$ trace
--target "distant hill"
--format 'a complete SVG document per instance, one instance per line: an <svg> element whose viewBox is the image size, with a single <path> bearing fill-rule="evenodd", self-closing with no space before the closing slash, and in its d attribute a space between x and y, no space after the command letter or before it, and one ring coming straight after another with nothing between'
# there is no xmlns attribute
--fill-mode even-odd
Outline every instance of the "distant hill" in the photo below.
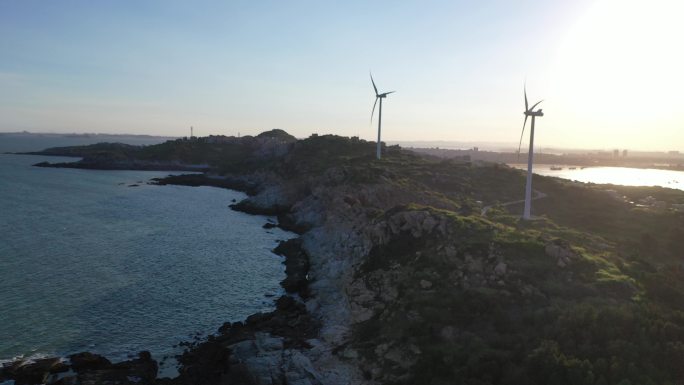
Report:
<svg viewBox="0 0 684 385"><path fill-rule="evenodd" d="M78 157L84 158L77 162L54 164L41 163L41 166L65 167L99 169L179 170L187 169L212 170L219 173L240 170L249 170L272 158L284 155L297 139L283 130L276 129L262 133L257 136L245 136L241 137L227 136L187 137L164 141L163 143L147 145L134 145L104 142L79 146L54 147L39 151L26 152L27 154Z"/></svg>
<svg viewBox="0 0 684 385"><path fill-rule="evenodd" d="M257 135L258 138L269 138L278 139L287 142L292 142L297 140L296 138L285 131L281 129L271 129L273 130L263 132Z"/></svg>
<svg viewBox="0 0 684 385"><path fill-rule="evenodd" d="M87 145L104 142L119 143L123 143L133 145L149 145L161 143L168 140L175 139L175 137L140 135L122 135L100 134L66 134L44 133L13 132L11 133L0 133L0 153L9 152L21 152L38 151L50 147L78 146Z"/></svg>

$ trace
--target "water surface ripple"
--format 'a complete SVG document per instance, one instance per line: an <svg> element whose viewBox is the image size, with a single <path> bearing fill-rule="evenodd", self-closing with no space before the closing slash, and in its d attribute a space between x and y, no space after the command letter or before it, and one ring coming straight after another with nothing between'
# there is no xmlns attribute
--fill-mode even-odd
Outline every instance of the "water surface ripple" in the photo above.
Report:
<svg viewBox="0 0 684 385"><path fill-rule="evenodd" d="M64 354L85 350L102 353L120 360L141 350L150 350L157 359L178 352L172 346L192 334L212 332L225 321L242 319L253 312L271 310L273 301L264 294L277 295L282 292L278 283L284 276L282 260L271 252L278 240L293 236L279 229L263 230L265 218L232 211L227 207L231 201L244 198L243 193L210 187L156 186L144 184L152 177L163 176L169 172L100 171L30 167L32 163L61 159L31 156L0 155L0 359L8 359L19 355Z"/></svg>

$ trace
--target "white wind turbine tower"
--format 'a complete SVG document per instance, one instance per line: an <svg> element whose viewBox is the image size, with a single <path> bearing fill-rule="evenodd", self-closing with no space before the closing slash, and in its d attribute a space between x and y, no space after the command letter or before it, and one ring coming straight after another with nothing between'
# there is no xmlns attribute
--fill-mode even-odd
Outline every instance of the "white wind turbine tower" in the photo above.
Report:
<svg viewBox="0 0 684 385"><path fill-rule="evenodd" d="M386 92L381 94L378 93L378 90L371 75L370 75L372 83L376 96L371 116L371 122L372 124L372 119L377 102L380 100L379 110L378 127L378 134L376 155L377 159L381 159L381 129L382 107L382 100L388 95L395 92L395 91Z"/></svg>
<svg viewBox="0 0 684 385"><path fill-rule="evenodd" d="M528 108L528 102L526 92L526 86L524 87L525 109L524 113L525 118L519 144L518 155L519 158L521 145L526 123L528 117L532 117L531 121L530 142L529 147L528 166L525 195L525 204L524 208L523 219L529 220L531 216L531 205L532 183L532 173L534 150L534 138L535 118L543 116L542 108L534 112L535 107L540 104L543 100L536 103L530 108Z"/></svg>

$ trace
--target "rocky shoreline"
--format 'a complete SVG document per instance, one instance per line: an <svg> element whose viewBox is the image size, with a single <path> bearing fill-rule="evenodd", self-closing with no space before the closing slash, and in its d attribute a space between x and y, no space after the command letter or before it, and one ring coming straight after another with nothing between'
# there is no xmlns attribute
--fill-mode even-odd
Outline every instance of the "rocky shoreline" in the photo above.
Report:
<svg viewBox="0 0 684 385"><path fill-rule="evenodd" d="M584 384L673 383L682 377L684 322L680 308L684 295L680 240L684 234L684 217L676 213L639 211L596 188L540 176L534 182L548 197L535 204L537 220L521 222L517 209L496 203L515 200L523 189L525 177L518 171L502 165L428 158L388 146L381 161L373 158L374 144L357 139L315 135L300 141L275 131L252 138L210 138L176 141L127 155L124 150L111 152L115 158L178 160L177 155L214 165L211 173L175 176L149 182L159 184L208 185L245 191L249 197L230 206L236 211L277 216L279 227L299 234L298 238L282 243L273 251L286 257L285 296L278 299L274 311L223 325L216 334L191 344L179 358L179 377L156 379L153 383L179 385L202 384L338 385L357 384ZM666 199L684 202L684 196L678 191L653 191L643 188L637 194L661 195ZM99 153L103 146L74 148L72 153ZM141 383L137 376L114 383ZM485 205L492 205L485 219L480 214Z"/></svg>
<svg viewBox="0 0 684 385"><path fill-rule="evenodd" d="M365 352L367 348L354 337L354 328L372 319L398 301L398 288L403 285L392 275L407 268L405 282L411 282L409 264L403 269L398 261L391 272L380 270L361 276L360 271L386 244L400 245L394 254L403 252L401 245L410 240L404 249L411 250L435 235L442 237L454 230L449 216L441 212L413 208L405 205L413 204L458 212L460 207L441 198L411 188L379 183L351 187L343 183L348 176L343 168L334 168L321 176L307 180L283 180L276 174L260 173L223 177L202 174L182 175L153 180L149 183L162 185L213 186L238 190L248 193L248 199L229 205L235 210L258 215L276 215L280 228L297 233L299 237L281 243L273 251L285 257L286 277L281 283L288 294L278 299L274 312L252 315L243 322L227 323L205 340L191 343L179 358L179 376L173 379L163 378L150 383L181 385L192 384L240 384L301 385L372 384L405 380L409 369L416 364L421 354L420 349L410 343L388 344L371 359ZM464 263L469 266L462 274L473 278L465 287L497 287L507 280L506 262L500 257L484 261L468 257ZM416 281L419 290L431 290L433 278ZM389 274L379 286L371 281ZM480 278L483 274L491 274L495 279ZM142 383L123 380L115 384ZM81 381L78 374L68 381Z"/></svg>
<svg viewBox="0 0 684 385"><path fill-rule="evenodd" d="M121 162L93 161L81 161L79 162L62 162L58 163L42 162L33 165L37 167L54 168L71 168L95 170L125 170L148 171L187 171L204 172L209 170L209 167L205 165L187 165L171 163L143 162L133 162L129 161ZM35 154L39 156L44 154Z"/></svg>
<svg viewBox="0 0 684 385"><path fill-rule="evenodd" d="M0 383L5 383L11 381L18 385L27 384L57 384L61 385L82 384L155 384L159 364L151 358L149 351L139 352L138 358L118 363L112 363L105 357L87 352L74 354L64 358L55 357L28 361L20 360L3 366L0 372Z"/></svg>
<svg viewBox="0 0 684 385"><path fill-rule="evenodd" d="M310 253L317 251L311 241L315 224L306 220L295 205L301 196L292 192L292 188L275 176L266 174L254 174L240 177L213 177L206 175L187 175L173 176L152 181L158 184L173 184L193 186L205 185L235 189L248 193L248 199L229 205L232 209L255 215L272 215L277 217L277 227L297 233L299 237L282 242L272 251L285 257L286 277L281 284L288 294L276 300L276 310L269 313L252 315L243 322L227 323L220 327L217 333L206 340L193 344L179 359L179 377L169 380L159 380L172 384L263 384L286 385L359 384L363 382L362 375L355 367L338 359L339 348L349 333L348 326L331 325L327 320L336 316L326 314L321 300L328 301L329 293L338 292L339 287L332 287L323 275L314 271L320 265L312 266L319 259ZM323 210L315 215L324 215Z"/></svg>

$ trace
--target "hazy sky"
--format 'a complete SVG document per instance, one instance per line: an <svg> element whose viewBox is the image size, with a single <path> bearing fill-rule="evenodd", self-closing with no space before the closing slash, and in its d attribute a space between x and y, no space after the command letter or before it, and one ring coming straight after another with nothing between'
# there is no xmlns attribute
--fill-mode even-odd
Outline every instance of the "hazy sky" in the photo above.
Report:
<svg viewBox="0 0 684 385"><path fill-rule="evenodd" d="M371 69L381 91L397 90L383 104L383 140L437 140L518 142L523 118L523 84L526 78L530 101L545 99L541 106L547 116L538 120L536 140L543 146L684 150L684 0L466 1L360 1L338 2L308 1L188 1L156 0L78 1L0 0L0 131L91 132L187 135L192 124L196 134L252 134L279 127L299 137L329 133L374 139L376 127L368 122L374 97L368 74Z"/></svg>

